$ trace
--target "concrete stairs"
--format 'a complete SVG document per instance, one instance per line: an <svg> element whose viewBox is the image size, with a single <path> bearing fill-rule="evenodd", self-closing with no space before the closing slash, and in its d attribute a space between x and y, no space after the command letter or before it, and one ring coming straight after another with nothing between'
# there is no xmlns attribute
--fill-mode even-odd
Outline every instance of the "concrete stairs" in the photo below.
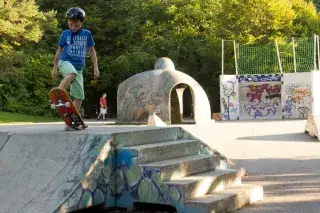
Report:
<svg viewBox="0 0 320 213"><path fill-rule="evenodd" d="M245 172L241 169L230 169L226 157L209 147L186 131L179 127L166 128L149 130L137 132L120 133L114 136L114 146L121 152L126 152L131 153L132 160L132 164L124 170L124 177L128 172L129 178L133 177L135 185L129 184L132 188L128 187L126 194L134 195L131 202L119 202L117 207L123 207L132 208L135 202L157 203L171 205L177 209L177 212L186 213L192 212L203 213L208 213L229 212L263 199L263 186L242 184L241 179ZM124 180L119 182L124 183L127 178L123 178ZM117 159L121 162L125 159Z"/></svg>

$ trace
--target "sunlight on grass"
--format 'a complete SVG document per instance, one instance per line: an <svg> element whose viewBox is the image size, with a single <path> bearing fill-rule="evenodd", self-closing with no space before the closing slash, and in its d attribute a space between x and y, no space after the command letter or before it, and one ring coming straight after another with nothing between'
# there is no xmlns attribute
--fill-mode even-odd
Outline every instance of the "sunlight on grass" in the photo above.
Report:
<svg viewBox="0 0 320 213"><path fill-rule="evenodd" d="M62 119L57 118L41 116L37 116L21 114L16 113L2 112L0 110L0 124L20 123L31 123L48 122L52 122L59 121Z"/></svg>

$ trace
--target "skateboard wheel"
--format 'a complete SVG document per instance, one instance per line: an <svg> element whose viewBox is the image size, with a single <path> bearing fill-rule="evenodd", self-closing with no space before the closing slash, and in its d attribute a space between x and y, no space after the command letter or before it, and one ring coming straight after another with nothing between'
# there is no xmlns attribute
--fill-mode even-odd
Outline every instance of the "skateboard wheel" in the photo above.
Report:
<svg viewBox="0 0 320 213"><path fill-rule="evenodd" d="M70 102L66 102L65 105L66 107L70 107Z"/></svg>
<svg viewBox="0 0 320 213"><path fill-rule="evenodd" d="M78 128L79 130L83 130L84 128L84 126L83 125L79 125Z"/></svg>
<svg viewBox="0 0 320 213"><path fill-rule="evenodd" d="M50 107L51 105L51 109L55 109L55 104L51 104Z"/></svg>

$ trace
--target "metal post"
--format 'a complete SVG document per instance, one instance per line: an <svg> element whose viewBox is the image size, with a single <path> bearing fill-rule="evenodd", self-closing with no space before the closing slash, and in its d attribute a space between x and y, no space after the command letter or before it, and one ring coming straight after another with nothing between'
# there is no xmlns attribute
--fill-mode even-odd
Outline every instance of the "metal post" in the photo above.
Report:
<svg viewBox="0 0 320 213"><path fill-rule="evenodd" d="M278 45L277 40L275 40L277 54L278 62L281 75L283 73L281 61L280 56Z"/></svg>
<svg viewBox="0 0 320 213"><path fill-rule="evenodd" d="M221 67L222 71L222 75L224 75L224 39L222 39L222 66Z"/></svg>
<svg viewBox="0 0 320 213"><path fill-rule="evenodd" d="M317 49L318 63L318 70L320 70L320 50L319 39L319 35L317 35Z"/></svg>
<svg viewBox="0 0 320 213"><path fill-rule="evenodd" d="M314 34L314 70L317 70L316 53L317 49L316 42L316 34Z"/></svg>
<svg viewBox="0 0 320 213"><path fill-rule="evenodd" d="M236 75L238 75L238 71L237 60L237 54L236 45L236 41L235 40L233 41L234 47L234 51L235 61L235 65Z"/></svg>
<svg viewBox="0 0 320 213"><path fill-rule="evenodd" d="M295 48L295 42L293 36L292 39L292 43L293 53L294 67L294 73L296 73L297 69L296 59Z"/></svg>

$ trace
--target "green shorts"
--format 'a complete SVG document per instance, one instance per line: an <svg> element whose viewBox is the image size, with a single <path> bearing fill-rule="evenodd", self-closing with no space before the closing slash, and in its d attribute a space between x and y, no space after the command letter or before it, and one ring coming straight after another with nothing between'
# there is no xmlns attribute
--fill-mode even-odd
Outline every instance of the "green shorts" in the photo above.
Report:
<svg viewBox="0 0 320 213"><path fill-rule="evenodd" d="M81 71L77 71L73 65L68 61L64 61L60 60L58 63L58 68L60 72L63 76L64 77L69 74L76 74L76 76L72 81L70 85L70 94L73 98L78 99L84 100L85 96L84 95L84 91L83 78L82 69Z"/></svg>

